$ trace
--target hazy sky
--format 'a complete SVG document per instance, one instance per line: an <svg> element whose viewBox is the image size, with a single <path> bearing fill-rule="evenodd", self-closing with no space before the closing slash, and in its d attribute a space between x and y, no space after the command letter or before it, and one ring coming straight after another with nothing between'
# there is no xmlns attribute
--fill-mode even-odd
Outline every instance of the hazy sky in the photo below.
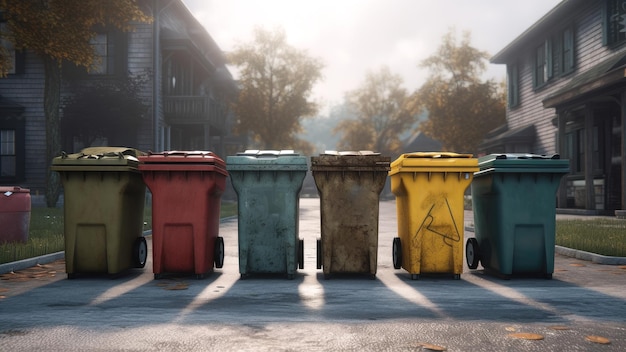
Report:
<svg viewBox="0 0 626 352"><path fill-rule="evenodd" d="M429 73L418 67L419 62L435 53L441 39L451 28L455 28L459 40L464 30L471 31L471 42L474 47L494 55L559 3L559 0L310 0L182 0L205 27L223 51L230 51L238 44L251 42L254 27L258 25L270 30L281 26L286 32L288 44L305 51L311 56L319 58L325 63L324 80L314 88L314 98L325 107L341 103L345 92L360 87L367 71L377 71L386 64L393 73L401 75L408 90L419 88ZM505 66L489 64L486 78L505 79Z"/></svg>

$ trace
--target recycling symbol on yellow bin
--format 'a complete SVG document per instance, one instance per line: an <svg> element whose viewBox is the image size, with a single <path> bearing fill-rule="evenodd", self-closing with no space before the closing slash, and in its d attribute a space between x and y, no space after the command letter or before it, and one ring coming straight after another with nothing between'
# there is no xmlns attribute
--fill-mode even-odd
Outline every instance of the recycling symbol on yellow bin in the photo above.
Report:
<svg viewBox="0 0 626 352"><path fill-rule="evenodd" d="M447 199L443 197L443 202L437 202L431 206L418 229L414 238L416 241L424 236L428 233L434 234L441 237L444 243L448 246L452 246L454 242L459 242L461 239L452 211Z"/></svg>

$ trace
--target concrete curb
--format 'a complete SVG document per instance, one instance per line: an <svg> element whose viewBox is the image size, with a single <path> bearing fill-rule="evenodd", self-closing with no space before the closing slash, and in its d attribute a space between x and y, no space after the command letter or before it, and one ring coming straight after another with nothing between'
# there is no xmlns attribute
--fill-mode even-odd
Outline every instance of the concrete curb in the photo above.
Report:
<svg viewBox="0 0 626 352"><path fill-rule="evenodd" d="M60 259L65 259L65 254L63 250L59 252L53 253L41 256L8 263L0 264L0 274L4 274L9 273L15 271L26 269L41 264L39 265L47 264ZM226 217L219 220L221 222L229 221L237 218L236 214L235 216ZM151 236L153 231L148 230L143 232L143 236Z"/></svg>
<svg viewBox="0 0 626 352"><path fill-rule="evenodd" d="M0 264L0 274L4 274L12 272L29 268L35 266L39 264L47 264L54 261L65 258L65 253L63 251L58 252L41 256L22 260L4 264Z"/></svg>
<svg viewBox="0 0 626 352"><path fill-rule="evenodd" d="M596 264L611 265L626 265L626 257L620 257L606 256L584 251L569 248L556 245L555 248L555 252L562 255L579 259L589 261Z"/></svg>

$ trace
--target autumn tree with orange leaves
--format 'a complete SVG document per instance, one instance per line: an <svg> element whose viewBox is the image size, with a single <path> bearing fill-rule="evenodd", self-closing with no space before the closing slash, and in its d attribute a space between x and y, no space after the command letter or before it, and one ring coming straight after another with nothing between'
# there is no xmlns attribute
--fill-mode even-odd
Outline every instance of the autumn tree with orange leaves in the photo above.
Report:
<svg viewBox="0 0 626 352"><path fill-rule="evenodd" d="M255 147L265 149L298 149L306 153L312 151L312 146L296 138L296 134L301 131L301 119L312 116L317 112L318 107L310 98L314 84L321 79L321 72L323 65L318 59L310 57L305 51L298 50L287 43L285 32L281 29L269 31L257 26L254 33L254 41L238 46L229 56L229 61L239 69L241 89L238 99L234 106L234 111L238 118L236 129L238 133L251 135Z"/></svg>
<svg viewBox="0 0 626 352"><path fill-rule="evenodd" d="M424 134L441 142L444 150L455 152L477 153L478 147L488 132L505 123L506 113L506 97L503 85L492 80L482 81L481 76L486 68L487 53L470 46L470 32L465 32L460 42L457 42L454 30L443 36L443 41L436 53L422 62L421 66L430 69L431 75L413 97L415 104L428 113L428 120L421 123L419 127Z"/></svg>
<svg viewBox="0 0 626 352"><path fill-rule="evenodd" d="M416 120L416 115L409 99L409 95L406 89L402 87L403 81L401 77L392 73L388 67L382 67L379 71L368 73L363 84L358 88L347 93L345 100L350 111L355 115L357 119L349 119L341 121L333 132L343 135L337 147L344 150L369 150L381 153L385 155L395 155L401 152L402 146L400 135L412 127Z"/></svg>

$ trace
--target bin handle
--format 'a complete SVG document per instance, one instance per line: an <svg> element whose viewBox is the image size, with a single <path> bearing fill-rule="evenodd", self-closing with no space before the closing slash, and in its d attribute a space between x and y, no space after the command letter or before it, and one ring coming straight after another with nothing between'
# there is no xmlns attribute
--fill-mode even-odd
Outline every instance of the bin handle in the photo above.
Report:
<svg viewBox="0 0 626 352"><path fill-rule="evenodd" d="M116 157L119 159L123 159L124 157L124 153L116 152L106 152L108 153L98 154L88 154L80 153L82 154L78 156L78 159L86 158L87 159L100 159L104 157Z"/></svg>
<svg viewBox="0 0 626 352"><path fill-rule="evenodd" d="M181 156L185 157L192 156L201 156L203 157L208 156L212 156L215 154L214 153L210 151L205 151L197 150L195 151L178 151L158 152L154 152L150 151L149 150L148 155L157 155L166 157L171 156Z"/></svg>
<svg viewBox="0 0 626 352"><path fill-rule="evenodd" d="M523 154L519 155L513 154L500 154L496 156L496 159L501 159L499 160L506 159L551 159L553 160L560 159L560 154L554 154L550 156L534 154Z"/></svg>

